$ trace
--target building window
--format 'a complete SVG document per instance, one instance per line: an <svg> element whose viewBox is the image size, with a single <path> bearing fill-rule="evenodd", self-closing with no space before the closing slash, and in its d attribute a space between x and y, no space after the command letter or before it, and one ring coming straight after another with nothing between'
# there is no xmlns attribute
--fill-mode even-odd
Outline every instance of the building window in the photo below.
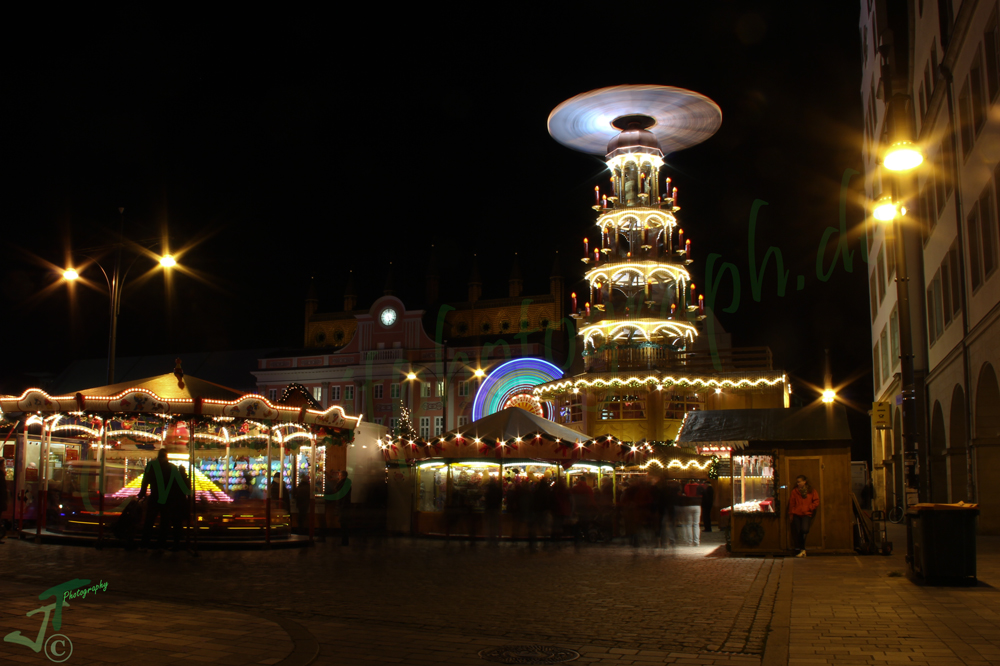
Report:
<svg viewBox="0 0 1000 666"><path fill-rule="evenodd" d="M672 388L672 392L664 395L664 418L671 419L683 419L687 412L692 411L704 410L705 393L686 392Z"/></svg>
<svg viewBox="0 0 1000 666"><path fill-rule="evenodd" d="M928 179L919 197L919 203L921 215L923 219L923 227L927 236L935 227L937 223L935 192L934 184L932 180L933 176L928 176Z"/></svg>
<svg viewBox="0 0 1000 666"><path fill-rule="evenodd" d="M354 388L355 388L353 384L344 386L344 401L350 401L354 399Z"/></svg>
<svg viewBox="0 0 1000 666"><path fill-rule="evenodd" d="M430 417L419 417L419 436L425 440L429 439L430 435Z"/></svg>
<svg viewBox="0 0 1000 666"><path fill-rule="evenodd" d="M273 388L272 388L268 390L268 397L269 401L273 403L276 402L277 398L277 389Z"/></svg>
<svg viewBox="0 0 1000 666"><path fill-rule="evenodd" d="M446 386L444 381L436 381L436 397L444 397L446 392Z"/></svg>
<svg viewBox="0 0 1000 666"><path fill-rule="evenodd" d="M394 437L397 436L397 430L399 419L394 417L390 417L389 420L388 430L390 435Z"/></svg>
<svg viewBox="0 0 1000 666"><path fill-rule="evenodd" d="M322 386L313 386L312 389L312 397L318 402L322 403Z"/></svg>
<svg viewBox="0 0 1000 666"><path fill-rule="evenodd" d="M443 416L435 416L434 419L434 435L439 436L443 434L444 430L444 420Z"/></svg>
<svg viewBox="0 0 1000 666"><path fill-rule="evenodd" d="M982 62L981 52L977 50L970 71L970 85L973 127L975 133L978 134L982 129L985 123L986 118L983 85Z"/></svg>
<svg viewBox="0 0 1000 666"><path fill-rule="evenodd" d="M925 95L925 85L921 82L919 89L918 95L919 107L920 116L919 117L922 123L927 111L927 101Z"/></svg>
<svg viewBox="0 0 1000 666"><path fill-rule="evenodd" d="M459 416L457 421L457 425L458 427L462 427L468 425L469 421L469 417L467 416Z"/></svg>
<svg viewBox="0 0 1000 666"><path fill-rule="evenodd" d="M341 388L338 384L338 386L330 386L329 390L330 392L330 401L339 401L341 397Z"/></svg>
<svg viewBox="0 0 1000 666"><path fill-rule="evenodd" d="M992 185L988 185L984 190L978 201L973 203L967 221L967 230L969 242L969 261L971 284L973 292L989 277L996 267L997 262L996 235L995 231L998 227L996 206L993 198Z"/></svg>
<svg viewBox="0 0 1000 666"><path fill-rule="evenodd" d="M383 383L379 382L373 385L373 399L383 399Z"/></svg>
<svg viewBox="0 0 1000 666"><path fill-rule="evenodd" d="M878 309L878 299L876 277L876 271L872 270L870 277L870 289L871 315L872 323L874 323L877 317Z"/></svg>
<svg viewBox="0 0 1000 666"><path fill-rule="evenodd" d="M933 345L936 340L936 328L934 324L934 319L933 315L934 307L934 303L933 286L928 286L926 292L926 305L928 332L928 339L929 345Z"/></svg>
<svg viewBox="0 0 1000 666"><path fill-rule="evenodd" d="M645 419L644 403L638 395L614 392L606 394L601 401L599 410L601 420L640 419Z"/></svg>
<svg viewBox="0 0 1000 666"><path fill-rule="evenodd" d="M374 419L374 423L379 426L383 425L383 417L375 417Z"/></svg>
<svg viewBox="0 0 1000 666"><path fill-rule="evenodd" d="M469 389L470 381L460 381L458 384L458 393L459 397L469 397Z"/></svg>
<svg viewBox="0 0 1000 666"><path fill-rule="evenodd" d="M982 264L984 279L988 279L993 272L997 265L997 251L996 247L997 239L996 231L1000 226L998 222L997 213L991 184L987 184L979 199L979 209L983 258Z"/></svg>
<svg viewBox="0 0 1000 666"><path fill-rule="evenodd" d="M431 397L431 384L428 382L420 382L420 397Z"/></svg>
<svg viewBox="0 0 1000 666"><path fill-rule="evenodd" d="M961 141L963 151L963 155L966 159L972 150L974 142L974 128L972 114L972 104L970 84L967 79L959 97L959 108L960 116L959 120Z"/></svg>
<svg viewBox="0 0 1000 666"><path fill-rule="evenodd" d="M949 259L951 279L951 293L952 313L956 320L961 311L961 289L962 285L960 271L958 244L956 240L952 245L949 251Z"/></svg>
<svg viewBox="0 0 1000 666"><path fill-rule="evenodd" d="M946 254L942 262L940 269L942 300L942 310L945 329L951 323L952 319L951 286L950 282L951 278L949 262L949 255Z"/></svg>
<svg viewBox="0 0 1000 666"><path fill-rule="evenodd" d="M886 248L887 266L887 275L890 282L895 271L895 245L893 225L889 224L885 227L884 242Z"/></svg>
<svg viewBox="0 0 1000 666"><path fill-rule="evenodd" d="M881 364L883 369L884 381L888 381L891 375L889 357L889 348L887 331L887 327L883 327L880 338L880 343L882 355L881 358Z"/></svg>
<svg viewBox="0 0 1000 666"><path fill-rule="evenodd" d="M880 372L880 348L878 342L876 341L873 352L874 383L876 392L882 383Z"/></svg>
<svg viewBox="0 0 1000 666"><path fill-rule="evenodd" d="M942 296L941 279L939 270L935 275L932 281L932 286L934 302L934 308L933 312L936 337L940 338L943 333L944 327Z"/></svg>
<svg viewBox="0 0 1000 666"><path fill-rule="evenodd" d="M561 419L563 423L575 423L582 422L583 406L583 397L581 393L571 393L563 402L561 413Z"/></svg>
<svg viewBox="0 0 1000 666"><path fill-rule="evenodd" d="M891 365L894 370L900 364L899 339L899 332L898 309L894 308L890 317L890 332L891 354Z"/></svg>
<svg viewBox="0 0 1000 666"><path fill-rule="evenodd" d="M998 32L998 12L994 10L984 34L984 53L986 61L986 71L987 91L990 102L995 102L1000 92L1000 32Z"/></svg>
<svg viewBox="0 0 1000 666"><path fill-rule="evenodd" d="M390 383L390 398L400 398L400 383Z"/></svg>
<svg viewBox="0 0 1000 666"><path fill-rule="evenodd" d="M884 241L879 250L877 257L878 290L879 304L884 300L886 289L885 251L884 253L885 244Z"/></svg>

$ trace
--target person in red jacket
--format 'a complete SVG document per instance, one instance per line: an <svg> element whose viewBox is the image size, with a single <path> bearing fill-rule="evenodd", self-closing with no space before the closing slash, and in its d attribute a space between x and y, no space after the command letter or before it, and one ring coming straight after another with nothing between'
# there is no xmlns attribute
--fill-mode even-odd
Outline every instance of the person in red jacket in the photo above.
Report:
<svg viewBox="0 0 1000 666"><path fill-rule="evenodd" d="M797 551L796 557L806 557L805 541L811 527L815 511L819 505L819 497L817 491L810 485L806 476L801 475L796 478L796 487L790 492L789 515L794 546Z"/></svg>

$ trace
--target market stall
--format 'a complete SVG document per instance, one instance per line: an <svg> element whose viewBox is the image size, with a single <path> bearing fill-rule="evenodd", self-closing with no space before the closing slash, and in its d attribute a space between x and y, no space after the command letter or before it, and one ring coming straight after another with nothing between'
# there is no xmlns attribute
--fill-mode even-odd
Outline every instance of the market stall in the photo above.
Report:
<svg viewBox="0 0 1000 666"><path fill-rule="evenodd" d="M747 554L784 554L792 549L788 510L789 494L798 475L805 475L819 494L820 502L806 542L806 550L824 552L853 552L850 476L851 437L843 405L818 403L804 408L726 410L691 412L686 418L677 438L678 443L716 454L721 460L720 477L728 479L728 505L721 511L720 524L728 523L731 552Z"/></svg>
<svg viewBox="0 0 1000 666"><path fill-rule="evenodd" d="M361 417L348 417L338 405L325 410L279 404L183 374L178 363L174 373L121 384L84 390L68 396L51 396L37 388L0 399L3 419L18 424L14 455L14 514L19 530L31 527L37 538L45 531L89 534L105 539L124 507L138 496L146 464L164 447L181 474L189 504L188 538L264 539L283 538L290 534L288 491L291 475L306 473L312 496L323 493L323 470L328 448L334 458L351 442Z"/></svg>

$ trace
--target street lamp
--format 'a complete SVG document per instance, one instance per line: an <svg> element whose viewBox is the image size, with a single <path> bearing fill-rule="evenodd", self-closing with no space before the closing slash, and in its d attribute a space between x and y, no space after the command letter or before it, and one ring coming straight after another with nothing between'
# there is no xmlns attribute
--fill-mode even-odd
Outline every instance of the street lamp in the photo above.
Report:
<svg viewBox="0 0 1000 666"><path fill-rule="evenodd" d="M117 329L117 324L124 284L129 272L139 258L147 253L136 251L130 263L122 273L122 252L126 245L123 234L123 208L118 208L121 218L118 241L110 245L82 250L77 253L89 258L100 270L105 279L108 290L110 310L110 322L108 352L108 366L107 383L110 385L115 383L115 368ZM115 261L110 274L95 256L109 249L115 249ZM165 269L171 269L178 265L175 257L169 253L157 258L158 265ZM61 272L63 279L71 282L80 279L80 273L74 268L68 268ZM155 240L144 243L129 244L147 250L162 242Z"/></svg>
<svg viewBox="0 0 1000 666"><path fill-rule="evenodd" d="M887 150L882 159L882 163L885 168L892 171L908 171L920 165L923 161L923 156L918 147L908 140L900 140L892 144Z"/></svg>
<svg viewBox="0 0 1000 666"><path fill-rule="evenodd" d="M823 391L821 399L823 403L829 404L834 402L836 398L836 393L833 389L828 389Z"/></svg>
<svg viewBox="0 0 1000 666"><path fill-rule="evenodd" d="M891 45L883 44L880 48L883 92L886 105L885 115L891 143L882 155L881 163L890 173L890 196L887 202L880 198L873 215L880 221L893 226L893 239L895 258L897 307L899 326L899 338L902 427L902 444L899 456L901 490L904 503L908 476L911 482L916 480L915 473L906 474L906 460L921 449L917 422L917 402L919 398L916 388L910 307L910 288L904 234L911 235L913 231L899 219L906 211L900 196L903 185L910 185L903 180L924 161L918 147L909 140L912 130L907 108L912 103L908 95L892 91L892 73L889 62ZM919 244L910 245L919 248Z"/></svg>

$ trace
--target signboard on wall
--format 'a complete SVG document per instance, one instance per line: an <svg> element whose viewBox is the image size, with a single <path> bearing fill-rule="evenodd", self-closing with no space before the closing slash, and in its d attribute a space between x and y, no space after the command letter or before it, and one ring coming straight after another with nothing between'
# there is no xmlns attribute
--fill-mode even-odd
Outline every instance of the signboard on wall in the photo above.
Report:
<svg viewBox="0 0 1000 666"><path fill-rule="evenodd" d="M872 422L875 429L891 429L890 414L890 403L886 402L874 402L872 409Z"/></svg>

